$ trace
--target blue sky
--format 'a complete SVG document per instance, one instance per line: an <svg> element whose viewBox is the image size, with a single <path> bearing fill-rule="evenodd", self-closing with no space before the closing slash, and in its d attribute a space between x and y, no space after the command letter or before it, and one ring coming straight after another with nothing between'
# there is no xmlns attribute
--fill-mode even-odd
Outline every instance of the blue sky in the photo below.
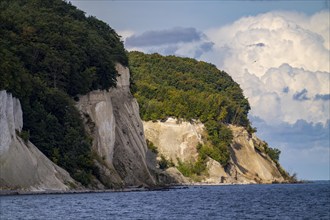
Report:
<svg viewBox="0 0 330 220"><path fill-rule="evenodd" d="M183 0L181 1L128 1L111 1L103 0L99 1L85 0L72 0L71 3L91 15L93 15L106 22L116 30L123 30L127 29L140 32L157 29L167 29L174 26L191 27L202 30L227 24L236 20L243 16L254 15L274 10L287 10L301 12L308 14L312 14L328 7L327 1L322 0L288 1L232 1L188 1Z"/></svg>
<svg viewBox="0 0 330 220"><path fill-rule="evenodd" d="M80 9L106 22L120 34L127 50L138 50L148 53L156 52L165 55L173 55L191 57L213 63L220 69L225 70L240 84L252 107L249 117L258 130L257 135L268 142L270 146L278 148L282 151L280 162L291 173L296 172L301 179L329 179L330 141L329 133L330 91L329 34L330 30L329 17L329 0L281 1L150 1L110 1L72 0L71 3Z"/></svg>

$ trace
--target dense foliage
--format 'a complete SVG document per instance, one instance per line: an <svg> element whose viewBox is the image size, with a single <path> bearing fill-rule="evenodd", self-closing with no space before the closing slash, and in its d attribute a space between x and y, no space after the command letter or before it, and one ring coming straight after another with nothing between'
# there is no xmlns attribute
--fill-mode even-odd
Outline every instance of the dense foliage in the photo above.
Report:
<svg viewBox="0 0 330 220"><path fill-rule="evenodd" d="M193 161L182 162L181 160L178 160L178 165L177 167L178 169L184 176L192 178L194 181L199 182L202 180L201 176L206 174L206 161L200 157L198 157L197 161L193 162Z"/></svg>
<svg viewBox="0 0 330 220"><path fill-rule="evenodd" d="M60 0L0 0L0 90L5 89L21 100L23 109L24 129L21 135L29 138L42 152L56 163L69 171L72 176L85 185L89 184L92 175L99 174L92 161L91 142L86 133L79 113L74 106L73 98L77 98L77 94L84 94L95 89L108 89L116 85L116 78L115 61L127 65L128 60L126 53L118 35L107 24L92 17L86 17L84 13L70 4Z"/></svg>
<svg viewBox="0 0 330 220"><path fill-rule="evenodd" d="M229 155L228 146L232 140L232 134L226 125L229 123L243 126L250 130L251 128L247 115L250 108L248 101L244 96L238 84L234 82L226 72L218 70L215 66L204 62L199 62L193 59L170 56L165 57L158 54L153 54L149 55L138 52L129 52L129 62L132 75L132 90L140 105L140 110L143 120L152 120L165 119L170 116L187 120L198 119L206 125L208 136L207 138L210 143L199 148L199 151L209 156L218 161L223 165L227 164L229 160Z"/></svg>
<svg viewBox="0 0 330 220"><path fill-rule="evenodd" d="M281 152L279 149L275 148L273 148L269 147L267 143L263 143L259 148L259 150L260 150L268 155L272 161L273 160L276 163L280 162L279 161L279 159Z"/></svg>

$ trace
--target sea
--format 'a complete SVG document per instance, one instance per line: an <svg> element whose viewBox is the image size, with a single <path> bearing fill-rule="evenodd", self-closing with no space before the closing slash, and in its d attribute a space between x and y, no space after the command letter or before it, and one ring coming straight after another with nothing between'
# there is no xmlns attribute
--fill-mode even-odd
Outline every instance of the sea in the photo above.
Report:
<svg viewBox="0 0 330 220"><path fill-rule="evenodd" d="M187 220L196 219L200 220L209 219L320 219L330 219L330 181L317 181L309 183L294 184L248 185L195 186L173 188L168 190L128 192L85 193L67 194L14 195L1 196L0 220L15 219L47 220L84 219L93 219L97 220L104 219L152 219L180 219Z"/></svg>

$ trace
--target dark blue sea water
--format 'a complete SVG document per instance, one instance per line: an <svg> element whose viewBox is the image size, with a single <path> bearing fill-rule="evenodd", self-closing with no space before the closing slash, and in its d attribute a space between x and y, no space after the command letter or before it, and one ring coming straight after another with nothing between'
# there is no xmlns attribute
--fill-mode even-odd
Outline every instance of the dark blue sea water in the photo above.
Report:
<svg viewBox="0 0 330 220"><path fill-rule="evenodd" d="M0 197L1 201L1 207L0 220L11 219L62 219L178 219L274 219L330 219L330 181L303 184L263 185L239 185L217 186L190 187L186 189L174 189L166 191L123 192L107 193L71 194L36 195L4 196Z"/></svg>

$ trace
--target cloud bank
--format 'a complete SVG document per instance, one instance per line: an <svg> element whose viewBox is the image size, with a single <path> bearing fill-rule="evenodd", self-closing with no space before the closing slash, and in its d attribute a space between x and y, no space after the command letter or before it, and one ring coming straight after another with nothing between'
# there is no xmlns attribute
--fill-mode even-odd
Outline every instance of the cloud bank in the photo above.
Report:
<svg viewBox="0 0 330 220"><path fill-rule="evenodd" d="M145 32L140 35L134 35L130 37L127 38L125 42L128 47L151 46L156 46L170 44L175 44L181 42L188 42L197 41L201 39L201 33L197 32L195 28L181 28L177 27L172 29L167 30L153 31L149 31Z"/></svg>
<svg viewBox="0 0 330 220"><path fill-rule="evenodd" d="M214 44L207 39L206 35L199 31L194 28L175 27L171 29L154 31L147 31L141 34L137 34L131 33L131 35L127 36L127 31L122 33L126 34L125 41L125 47L129 50L135 50L142 51L148 53L159 53L165 55L190 56L189 57L199 58L202 54L212 50Z"/></svg>
<svg viewBox="0 0 330 220"><path fill-rule="evenodd" d="M329 159L330 151L329 145L330 135L330 120L327 121L325 125L321 123L309 123L304 120L299 120L293 124L286 123L282 123L275 125L270 125L259 118L254 117L250 118L258 129L258 136L261 137L268 142L270 146L278 148L282 151L280 158L281 165L285 167L290 173L296 172L301 179L312 179L317 180L330 178L330 163Z"/></svg>

